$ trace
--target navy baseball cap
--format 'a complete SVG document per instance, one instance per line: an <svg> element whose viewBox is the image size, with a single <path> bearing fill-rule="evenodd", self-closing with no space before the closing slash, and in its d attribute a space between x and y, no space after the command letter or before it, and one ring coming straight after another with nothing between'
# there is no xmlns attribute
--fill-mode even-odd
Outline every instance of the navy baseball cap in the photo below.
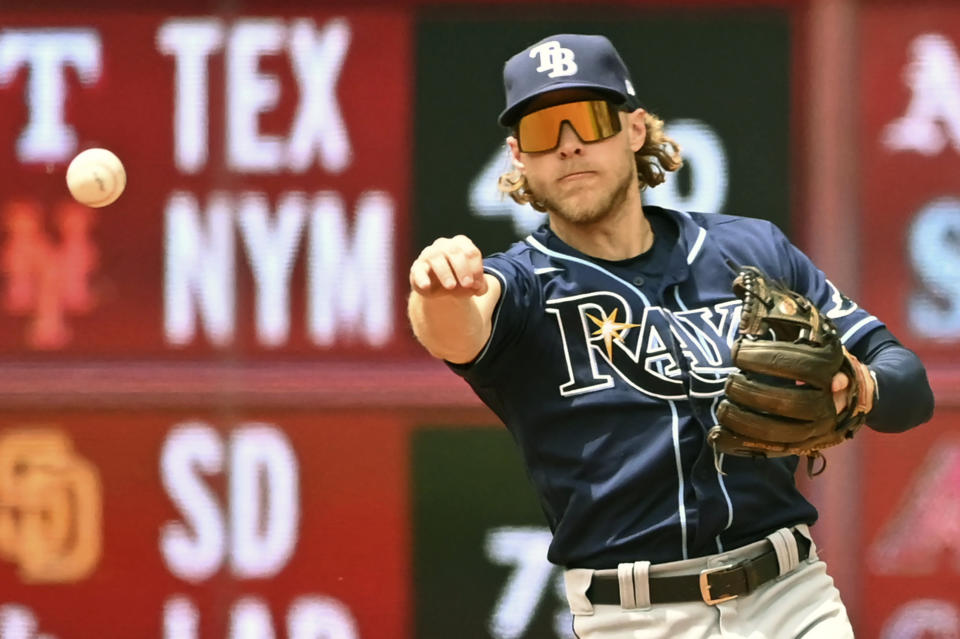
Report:
<svg viewBox="0 0 960 639"><path fill-rule="evenodd" d="M504 66L504 82L506 97L506 108L499 116L500 125L511 126L519 120L527 104L534 98L545 93L561 89L581 88L597 90L610 95L614 102L627 105L632 109L640 108L627 67L612 44L606 37L598 35L560 34L547 37L510 58Z"/></svg>

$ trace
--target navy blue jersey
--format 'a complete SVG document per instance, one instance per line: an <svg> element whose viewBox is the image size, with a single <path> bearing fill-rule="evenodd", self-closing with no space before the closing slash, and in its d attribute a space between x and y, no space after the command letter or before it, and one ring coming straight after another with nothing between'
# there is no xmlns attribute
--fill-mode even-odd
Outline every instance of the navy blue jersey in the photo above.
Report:
<svg viewBox="0 0 960 639"><path fill-rule="evenodd" d="M752 542L783 526L814 522L818 513L795 487L796 456L773 459L720 458L724 475L717 471L713 450L705 441L731 367L730 350L736 336L742 303L732 295L733 265L753 265L813 300L836 324L846 345L850 346L882 323L844 296L771 222L716 214L680 213L646 205L645 211L655 230L655 245L642 257L616 262L593 259L566 245L545 226L505 252L484 258L484 270L500 280L503 294L494 312L491 338L472 364L450 366L467 380L481 399L502 419L517 442L553 533L548 560L566 567L611 568L622 562L645 560L658 563L711 554Z"/></svg>

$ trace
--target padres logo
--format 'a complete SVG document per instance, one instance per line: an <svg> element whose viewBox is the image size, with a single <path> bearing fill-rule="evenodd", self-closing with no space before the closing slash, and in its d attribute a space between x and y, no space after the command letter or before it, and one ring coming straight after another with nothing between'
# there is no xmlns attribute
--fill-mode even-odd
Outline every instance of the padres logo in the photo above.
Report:
<svg viewBox="0 0 960 639"><path fill-rule="evenodd" d="M18 564L22 580L27 583L57 583L78 581L90 575L100 558L102 543L101 488L98 473L93 465L76 454L67 435L61 431L52 429L18 429L0 433L0 559Z"/></svg>

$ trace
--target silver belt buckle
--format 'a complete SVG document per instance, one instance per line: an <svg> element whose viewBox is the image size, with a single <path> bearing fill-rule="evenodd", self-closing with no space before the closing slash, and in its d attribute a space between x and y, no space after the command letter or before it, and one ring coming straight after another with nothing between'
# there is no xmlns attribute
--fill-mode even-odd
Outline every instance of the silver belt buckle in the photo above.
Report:
<svg viewBox="0 0 960 639"><path fill-rule="evenodd" d="M710 591L711 587L708 578L710 574L727 570L735 567L735 565L727 565L701 570L699 577L699 583L701 596L704 602L709 605L714 605L737 598L740 595L724 595L713 599Z"/></svg>

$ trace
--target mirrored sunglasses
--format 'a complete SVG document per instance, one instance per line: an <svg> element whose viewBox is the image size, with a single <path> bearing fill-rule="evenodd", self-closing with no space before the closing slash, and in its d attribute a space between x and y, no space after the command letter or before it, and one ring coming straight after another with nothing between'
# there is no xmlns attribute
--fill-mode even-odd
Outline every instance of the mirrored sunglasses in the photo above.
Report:
<svg viewBox="0 0 960 639"><path fill-rule="evenodd" d="M545 108L528 114L522 117L517 126L517 140L521 151L529 153L544 152L556 148L559 143L561 127L564 122L569 122L584 143L599 141L613 136L621 130L621 124L616 107L604 100L588 100L567 103Z"/></svg>

